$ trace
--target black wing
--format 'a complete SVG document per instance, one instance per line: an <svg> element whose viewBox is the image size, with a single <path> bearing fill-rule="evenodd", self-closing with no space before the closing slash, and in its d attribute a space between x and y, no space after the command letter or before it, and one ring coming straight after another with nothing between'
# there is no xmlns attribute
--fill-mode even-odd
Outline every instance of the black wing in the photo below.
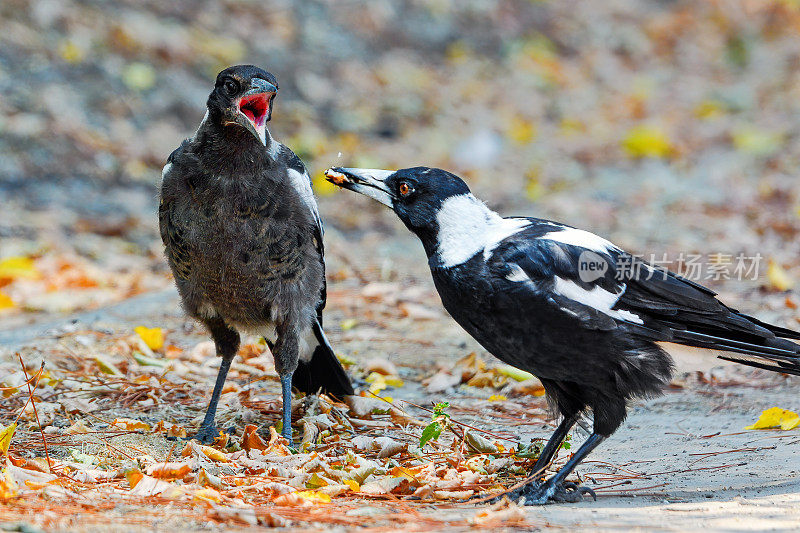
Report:
<svg viewBox="0 0 800 533"><path fill-rule="evenodd" d="M316 248L323 271L323 278L320 297L316 310L319 324L322 325L322 312L325 308L327 297L327 285L325 273L324 246L323 235L324 237L324 230L321 218L313 196L310 197L310 205L315 221L313 240ZM282 146L280 156L285 157L288 168L295 170L307 181L309 191L312 191L310 175L302 161L297 155L286 146Z"/></svg>
<svg viewBox="0 0 800 533"><path fill-rule="evenodd" d="M175 277L182 282L188 280L191 274L191 264L188 247L184 237L185 230L181 222L175 215L175 206L171 192L173 183L177 177L173 175L171 170L176 158L184 148L185 142L169 156L162 175L161 197L159 207L159 217L160 235L165 248L166 255Z"/></svg>
<svg viewBox="0 0 800 533"><path fill-rule="evenodd" d="M511 291L533 291L553 305L554 311L574 316L587 329L610 330L622 327L635 334L657 341L664 341L741 353L748 357L731 356L723 358L762 368L784 372L800 374L800 346L781 338L800 339L800 333L768 324L742 314L717 300L713 291L666 270L654 267L611 244L590 234L569 228L572 236L584 234L591 245L581 246L575 243L576 238L559 240L558 233L560 229L547 222L532 219L531 226L500 243L491 258L490 267L499 283ZM594 262L595 268L587 268L587 263Z"/></svg>

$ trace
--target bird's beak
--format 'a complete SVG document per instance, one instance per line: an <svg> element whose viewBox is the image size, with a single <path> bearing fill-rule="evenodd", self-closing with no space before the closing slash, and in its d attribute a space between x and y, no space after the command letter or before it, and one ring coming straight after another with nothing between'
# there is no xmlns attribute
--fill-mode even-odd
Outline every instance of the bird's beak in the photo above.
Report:
<svg viewBox="0 0 800 533"><path fill-rule="evenodd" d="M340 187L365 195L374 199L384 205L393 208L393 202L394 196L385 182L386 179L395 173L395 171L376 169L366 169L352 168L332 167L326 171L325 175L328 181Z"/></svg>
<svg viewBox="0 0 800 533"><path fill-rule="evenodd" d="M277 91L277 87L265 80L258 78L253 78L250 83L250 88L237 102L233 122L244 127L260 140L262 144L266 146L266 124L270 119L272 102Z"/></svg>

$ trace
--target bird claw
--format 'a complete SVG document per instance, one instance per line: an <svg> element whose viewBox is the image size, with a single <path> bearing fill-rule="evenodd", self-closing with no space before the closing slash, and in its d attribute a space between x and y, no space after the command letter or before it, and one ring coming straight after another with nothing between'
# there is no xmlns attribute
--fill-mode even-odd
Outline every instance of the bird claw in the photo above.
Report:
<svg viewBox="0 0 800 533"><path fill-rule="evenodd" d="M534 481L524 486L509 493L489 501L494 504L505 496L520 504L528 506L537 505L543 505L554 502L559 503L577 503L582 501L584 496L591 496L595 501L597 500L596 493L590 488L571 482L567 482L556 485L549 481Z"/></svg>
<svg viewBox="0 0 800 533"><path fill-rule="evenodd" d="M202 444L207 445L212 445L220 435L220 431L214 424L209 426L201 426L200 430L195 435L186 437L182 440L196 440Z"/></svg>

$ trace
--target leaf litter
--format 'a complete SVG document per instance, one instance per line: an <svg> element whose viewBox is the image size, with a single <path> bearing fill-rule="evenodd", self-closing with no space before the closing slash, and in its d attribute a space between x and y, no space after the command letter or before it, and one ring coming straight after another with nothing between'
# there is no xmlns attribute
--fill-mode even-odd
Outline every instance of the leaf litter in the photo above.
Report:
<svg viewBox="0 0 800 533"><path fill-rule="evenodd" d="M451 525L491 527L529 525L522 510L509 501L478 509L462 502L477 495L496 494L525 478L536 457L513 443L451 418L447 401L428 409L379 394L406 386L395 365L376 359L350 371L366 380L368 391L338 400L325 395L298 397L293 403L294 447L279 435L277 424L281 407L276 395L255 394L255 385L277 380L267 347L259 343L244 344L240 353L243 361L225 387L218 422L225 430L211 447L181 439L195 431L209 390L208 380L215 356L204 347L181 350L168 343L168 332L143 327L125 336L82 331L62 336L51 362L32 373L20 357L17 365L2 363L0 422L0 450L4 462L0 475L0 498L3 518L20 519L47 508L53 524L67 522L78 505L83 515L122 505L163 507L176 516L245 525L285 525L301 523L363 525L362 509L374 508L386 524ZM510 378L471 355L457 365L458 380L466 382L481 372L501 377L480 383L498 393ZM442 508L436 517L400 510ZM74 342L88 348L89 357L77 357ZM198 415L191 419L182 409L192 406ZM469 512L447 512L465 505Z"/></svg>

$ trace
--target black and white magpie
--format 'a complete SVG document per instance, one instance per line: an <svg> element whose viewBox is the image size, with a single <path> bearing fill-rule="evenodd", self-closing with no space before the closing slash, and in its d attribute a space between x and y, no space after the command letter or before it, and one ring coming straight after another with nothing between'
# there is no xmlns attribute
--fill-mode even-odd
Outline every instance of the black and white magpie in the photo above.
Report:
<svg viewBox="0 0 800 533"><path fill-rule="evenodd" d="M784 339L800 339L800 333L759 321L722 304L713 291L663 269L655 268L593 233L550 221L524 217L501 217L474 196L459 177L440 169L416 167L396 171L332 167L325 175L336 185L368 196L391 208L423 244L437 291L449 314L492 354L510 365L529 371L540 379L552 404L563 419L533 468L538 477L552 460L568 432L586 410L593 412L593 433L562 468L547 480L538 479L516 492L528 505L555 501L579 501L585 493L594 496L592 490L564 481L574 468L624 421L629 400L658 394L670 378L674 366L671 357L656 344L657 340L733 352L720 358L774 371L800 375L800 345ZM630 266L629 275L618 275Z"/></svg>
<svg viewBox="0 0 800 533"><path fill-rule="evenodd" d="M308 393L322 389L339 396L353 394L352 386L322 330L322 313L326 300L326 289L322 225L308 174L301 160L288 148L272 138L267 127L278 85L274 75L252 65L239 65L221 71L207 102L207 112L194 137L185 140L169 157L162 174L159 218L162 241L186 312L206 325L222 360L210 403L196 439L210 443L217 435L215 412L228 370L240 344L240 331L262 334L271 346L282 385L283 415L283 436L291 441L291 386Z"/></svg>

